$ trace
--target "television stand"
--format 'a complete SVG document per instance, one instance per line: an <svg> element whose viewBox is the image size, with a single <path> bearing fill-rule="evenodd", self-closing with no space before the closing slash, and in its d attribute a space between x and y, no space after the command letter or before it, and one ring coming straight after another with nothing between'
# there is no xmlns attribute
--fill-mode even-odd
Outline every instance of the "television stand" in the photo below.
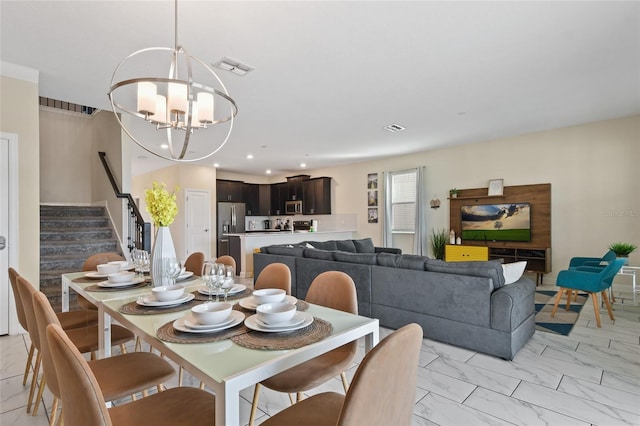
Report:
<svg viewBox="0 0 640 426"><path fill-rule="evenodd" d="M542 279L543 275L551 271L551 248L528 248L504 247L489 247L489 259L504 259L504 263L510 263L522 261L528 262L525 270L536 274L536 285L542 284Z"/></svg>

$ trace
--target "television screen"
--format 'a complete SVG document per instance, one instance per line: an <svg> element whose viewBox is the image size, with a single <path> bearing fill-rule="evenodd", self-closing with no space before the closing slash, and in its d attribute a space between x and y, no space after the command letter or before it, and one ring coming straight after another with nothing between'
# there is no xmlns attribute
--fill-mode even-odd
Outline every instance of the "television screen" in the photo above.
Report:
<svg viewBox="0 0 640 426"><path fill-rule="evenodd" d="M488 241L514 241L527 242L531 240L531 228L530 203L513 203L511 204L469 205L461 207L461 238L465 240Z"/></svg>

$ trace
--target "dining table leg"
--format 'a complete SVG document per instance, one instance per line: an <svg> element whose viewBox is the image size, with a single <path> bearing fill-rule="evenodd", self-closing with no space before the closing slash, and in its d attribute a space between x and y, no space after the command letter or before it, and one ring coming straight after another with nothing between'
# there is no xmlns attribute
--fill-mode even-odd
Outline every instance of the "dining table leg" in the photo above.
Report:
<svg viewBox="0 0 640 426"><path fill-rule="evenodd" d="M99 312L98 319L98 331L99 329L98 338L99 358L106 358L111 356L111 316L105 312L101 304L98 304L98 311Z"/></svg>
<svg viewBox="0 0 640 426"><path fill-rule="evenodd" d="M221 391L216 392L216 402L215 425L240 425L239 410L240 399L239 396L239 389L233 391L229 389L224 389Z"/></svg>

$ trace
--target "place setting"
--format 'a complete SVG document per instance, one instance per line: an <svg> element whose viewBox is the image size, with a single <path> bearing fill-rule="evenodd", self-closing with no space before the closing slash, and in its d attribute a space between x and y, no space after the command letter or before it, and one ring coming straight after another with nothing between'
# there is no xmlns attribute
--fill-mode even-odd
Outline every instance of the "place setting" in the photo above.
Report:
<svg viewBox="0 0 640 426"><path fill-rule="evenodd" d="M206 302L193 306L186 315L176 320L170 321L157 330L157 337L164 341L175 343L203 343L224 340L245 333L249 330L244 326L245 314L232 308L233 304L226 302Z"/></svg>
<svg viewBox="0 0 640 426"><path fill-rule="evenodd" d="M139 296L135 301L122 305L118 310L124 314L139 315L176 312L188 309L196 303L194 294L185 291L185 285L178 285L162 286L154 287L150 294Z"/></svg>
<svg viewBox="0 0 640 426"><path fill-rule="evenodd" d="M287 295L285 291L280 289L261 289L257 290L254 290L251 296L244 298L238 302L238 306L248 311L254 312L262 304L270 303L285 302L295 306L298 311L303 311L309 308L308 303L293 296Z"/></svg>
<svg viewBox="0 0 640 426"><path fill-rule="evenodd" d="M107 280L110 274L121 272L127 272L133 270L135 266L126 261L113 261L106 263L97 265L96 270L85 272L82 276L75 279L72 281L79 283L86 283L95 282L99 280Z"/></svg>
<svg viewBox="0 0 640 426"><path fill-rule="evenodd" d="M108 279L96 283L87 287L85 291L91 291L95 292L104 291L111 291L126 290L134 288L143 287L148 285L144 277L138 277L135 273L124 270L107 274L106 277Z"/></svg>

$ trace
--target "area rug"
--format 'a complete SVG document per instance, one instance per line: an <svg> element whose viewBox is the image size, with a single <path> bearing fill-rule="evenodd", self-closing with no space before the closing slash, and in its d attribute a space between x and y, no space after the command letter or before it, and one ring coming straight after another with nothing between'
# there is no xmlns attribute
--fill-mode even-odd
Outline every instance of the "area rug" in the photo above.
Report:
<svg viewBox="0 0 640 426"><path fill-rule="evenodd" d="M571 299L571 305L569 311L565 311L566 303L566 294L562 297L554 318L550 317L557 295L557 291L553 290L549 291L540 290L535 292L535 318L536 330L555 334L568 335L576 322L583 307L588 298L588 293L579 293L576 300Z"/></svg>

